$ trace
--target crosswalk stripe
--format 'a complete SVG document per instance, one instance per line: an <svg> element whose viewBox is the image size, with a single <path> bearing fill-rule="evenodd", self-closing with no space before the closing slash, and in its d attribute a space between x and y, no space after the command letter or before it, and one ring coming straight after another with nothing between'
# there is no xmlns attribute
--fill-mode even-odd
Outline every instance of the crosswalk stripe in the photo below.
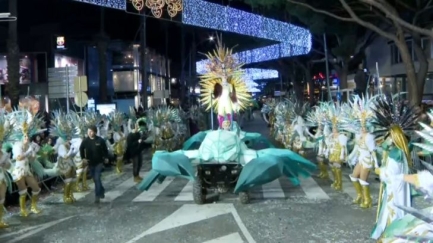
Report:
<svg viewBox="0 0 433 243"><path fill-rule="evenodd" d="M306 178L302 178L301 176L300 181L300 185L303 190L305 193L307 198L312 199L316 199L329 200L330 198L323 190L314 180L314 179L310 177Z"/></svg>
<svg viewBox="0 0 433 243"><path fill-rule="evenodd" d="M130 188L134 186L136 183L134 182L134 178L130 178L125 181L112 190L111 190L106 193L105 194L105 198L101 201L106 202L111 202L115 200L115 199L119 197L126 191Z"/></svg>
<svg viewBox="0 0 433 243"><path fill-rule="evenodd" d="M169 177L165 179L164 182L160 184L156 183L155 183L150 187L148 191L145 191L132 200L134 201L132 202L150 202L156 199L156 197L163 192L166 187L172 182L174 178L170 177Z"/></svg>
<svg viewBox="0 0 433 243"><path fill-rule="evenodd" d="M279 179L277 179L269 183L262 185L262 191L264 199L268 199L285 198L285 194L281 186Z"/></svg>
<svg viewBox="0 0 433 243"><path fill-rule="evenodd" d="M174 200L175 201L193 201L193 189L194 181L189 181L178 195Z"/></svg>
<svg viewBox="0 0 433 243"><path fill-rule="evenodd" d="M235 233L228 235L224 236L211 240L202 243L228 243L226 242L235 243L244 243L244 242L242 238L239 233Z"/></svg>
<svg viewBox="0 0 433 243"><path fill-rule="evenodd" d="M343 191L347 194L353 199L355 199L357 197L357 193L348 175L343 175L343 180L342 178L343 184Z"/></svg>

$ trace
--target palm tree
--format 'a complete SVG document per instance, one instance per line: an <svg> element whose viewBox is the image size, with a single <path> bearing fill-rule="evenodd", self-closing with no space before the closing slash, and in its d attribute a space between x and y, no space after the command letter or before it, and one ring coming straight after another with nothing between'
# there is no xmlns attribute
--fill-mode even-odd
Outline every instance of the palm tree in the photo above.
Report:
<svg viewBox="0 0 433 243"><path fill-rule="evenodd" d="M8 65L7 69L8 79L7 90L9 97L11 101L11 107L16 107L19 102L20 71L20 52L18 42L18 34L17 21L10 21L9 24L8 36L7 45L7 65ZM17 16L17 0L9 0L9 11L12 16Z"/></svg>

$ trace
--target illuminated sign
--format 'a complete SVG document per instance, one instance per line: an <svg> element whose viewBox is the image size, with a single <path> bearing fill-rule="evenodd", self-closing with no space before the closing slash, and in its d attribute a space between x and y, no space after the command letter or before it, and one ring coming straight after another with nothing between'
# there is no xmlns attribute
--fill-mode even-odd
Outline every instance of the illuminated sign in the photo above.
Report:
<svg viewBox="0 0 433 243"><path fill-rule="evenodd" d="M65 49L65 37L63 36L59 36L57 37L56 38L56 43L57 49Z"/></svg>

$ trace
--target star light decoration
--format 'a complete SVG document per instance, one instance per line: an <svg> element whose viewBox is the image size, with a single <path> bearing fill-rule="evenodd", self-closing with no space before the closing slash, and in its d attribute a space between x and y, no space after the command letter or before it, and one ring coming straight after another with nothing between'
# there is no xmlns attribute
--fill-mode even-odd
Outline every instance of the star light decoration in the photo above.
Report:
<svg viewBox="0 0 433 243"><path fill-rule="evenodd" d="M268 46L245 51L234 54L239 61L245 64L257 63L276 59L286 57L308 54L312 47L312 37L310 32L306 29L290 24L232 8L200 0L183 0L183 4L182 23L195 26L224 31L275 41L280 43ZM126 10L126 0L74 0L115 9ZM278 75L268 75L267 72L253 70L249 72L254 76L261 76L274 78ZM198 61L196 66L198 73L202 72L203 68L206 64L207 60ZM275 74L275 70L269 70L269 73Z"/></svg>

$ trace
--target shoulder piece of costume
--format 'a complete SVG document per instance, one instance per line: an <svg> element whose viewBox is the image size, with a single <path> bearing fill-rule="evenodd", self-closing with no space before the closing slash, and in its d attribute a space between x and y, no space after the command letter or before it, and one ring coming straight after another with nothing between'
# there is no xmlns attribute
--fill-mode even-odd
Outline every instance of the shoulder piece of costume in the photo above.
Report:
<svg viewBox="0 0 433 243"><path fill-rule="evenodd" d="M125 122L125 118L123 113L116 111L114 111L110 113L108 117L109 124L110 124L112 129L117 132L120 131L121 128Z"/></svg>
<svg viewBox="0 0 433 243"><path fill-rule="evenodd" d="M47 129L40 129L44 125L44 121L37 115L32 115L29 111L24 109L19 109L21 110L16 110L10 113L10 122L13 123L13 131L10 139L17 140L22 140L23 136L27 136L30 138L35 135L43 132Z"/></svg>
<svg viewBox="0 0 433 243"><path fill-rule="evenodd" d="M55 137L61 138L64 142L70 140L77 135L77 130L76 132L75 126L73 122L66 113L63 112L59 110L52 112L52 117L50 131L50 136Z"/></svg>
<svg viewBox="0 0 433 243"><path fill-rule="evenodd" d="M416 109L405 104L404 101L398 101L389 96L382 96L375 100L372 110L374 118L372 122L376 129L375 128L374 134L379 137L383 137L384 141L386 138L391 137L395 146L405 154L408 160L409 167L412 167L412 161L410 158L409 140L406 136L415 131L418 119L420 114Z"/></svg>
<svg viewBox="0 0 433 243"><path fill-rule="evenodd" d="M208 72L200 77L201 95L200 95L202 104L206 107L206 110L210 110L213 105L216 109L218 106L218 98L222 93L222 86L228 84L233 88L233 92L230 97L233 103L237 103L240 110L247 109L251 99L251 96L248 92L248 88L244 80L244 72L242 69L243 64L239 63L233 55L233 49L226 48L222 43L221 38L217 38L217 45L215 51L206 54L207 60L206 66Z"/></svg>
<svg viewBox="0 0 433 243"><path fill-rule="evenodd" d="M430 125L420 122L420 124L422 128L422 130L420 130L416 131L417 134L422 137L425 141L424 143L414 143L414 145L428 152L429 153L433 153L433 124L430 124ZM433 110L430 110L427 114L431 122L432 120L433 122Z"/></svg>
<svg viewBox="0 0 433 243"><path fill-rule="evenodd" d="M13 134L13 130L10 121L9 122L10 118L9 115L5 112L4 111L0 111L0 143L2 143L4 145L10 140L11 136Z"/></svg>

